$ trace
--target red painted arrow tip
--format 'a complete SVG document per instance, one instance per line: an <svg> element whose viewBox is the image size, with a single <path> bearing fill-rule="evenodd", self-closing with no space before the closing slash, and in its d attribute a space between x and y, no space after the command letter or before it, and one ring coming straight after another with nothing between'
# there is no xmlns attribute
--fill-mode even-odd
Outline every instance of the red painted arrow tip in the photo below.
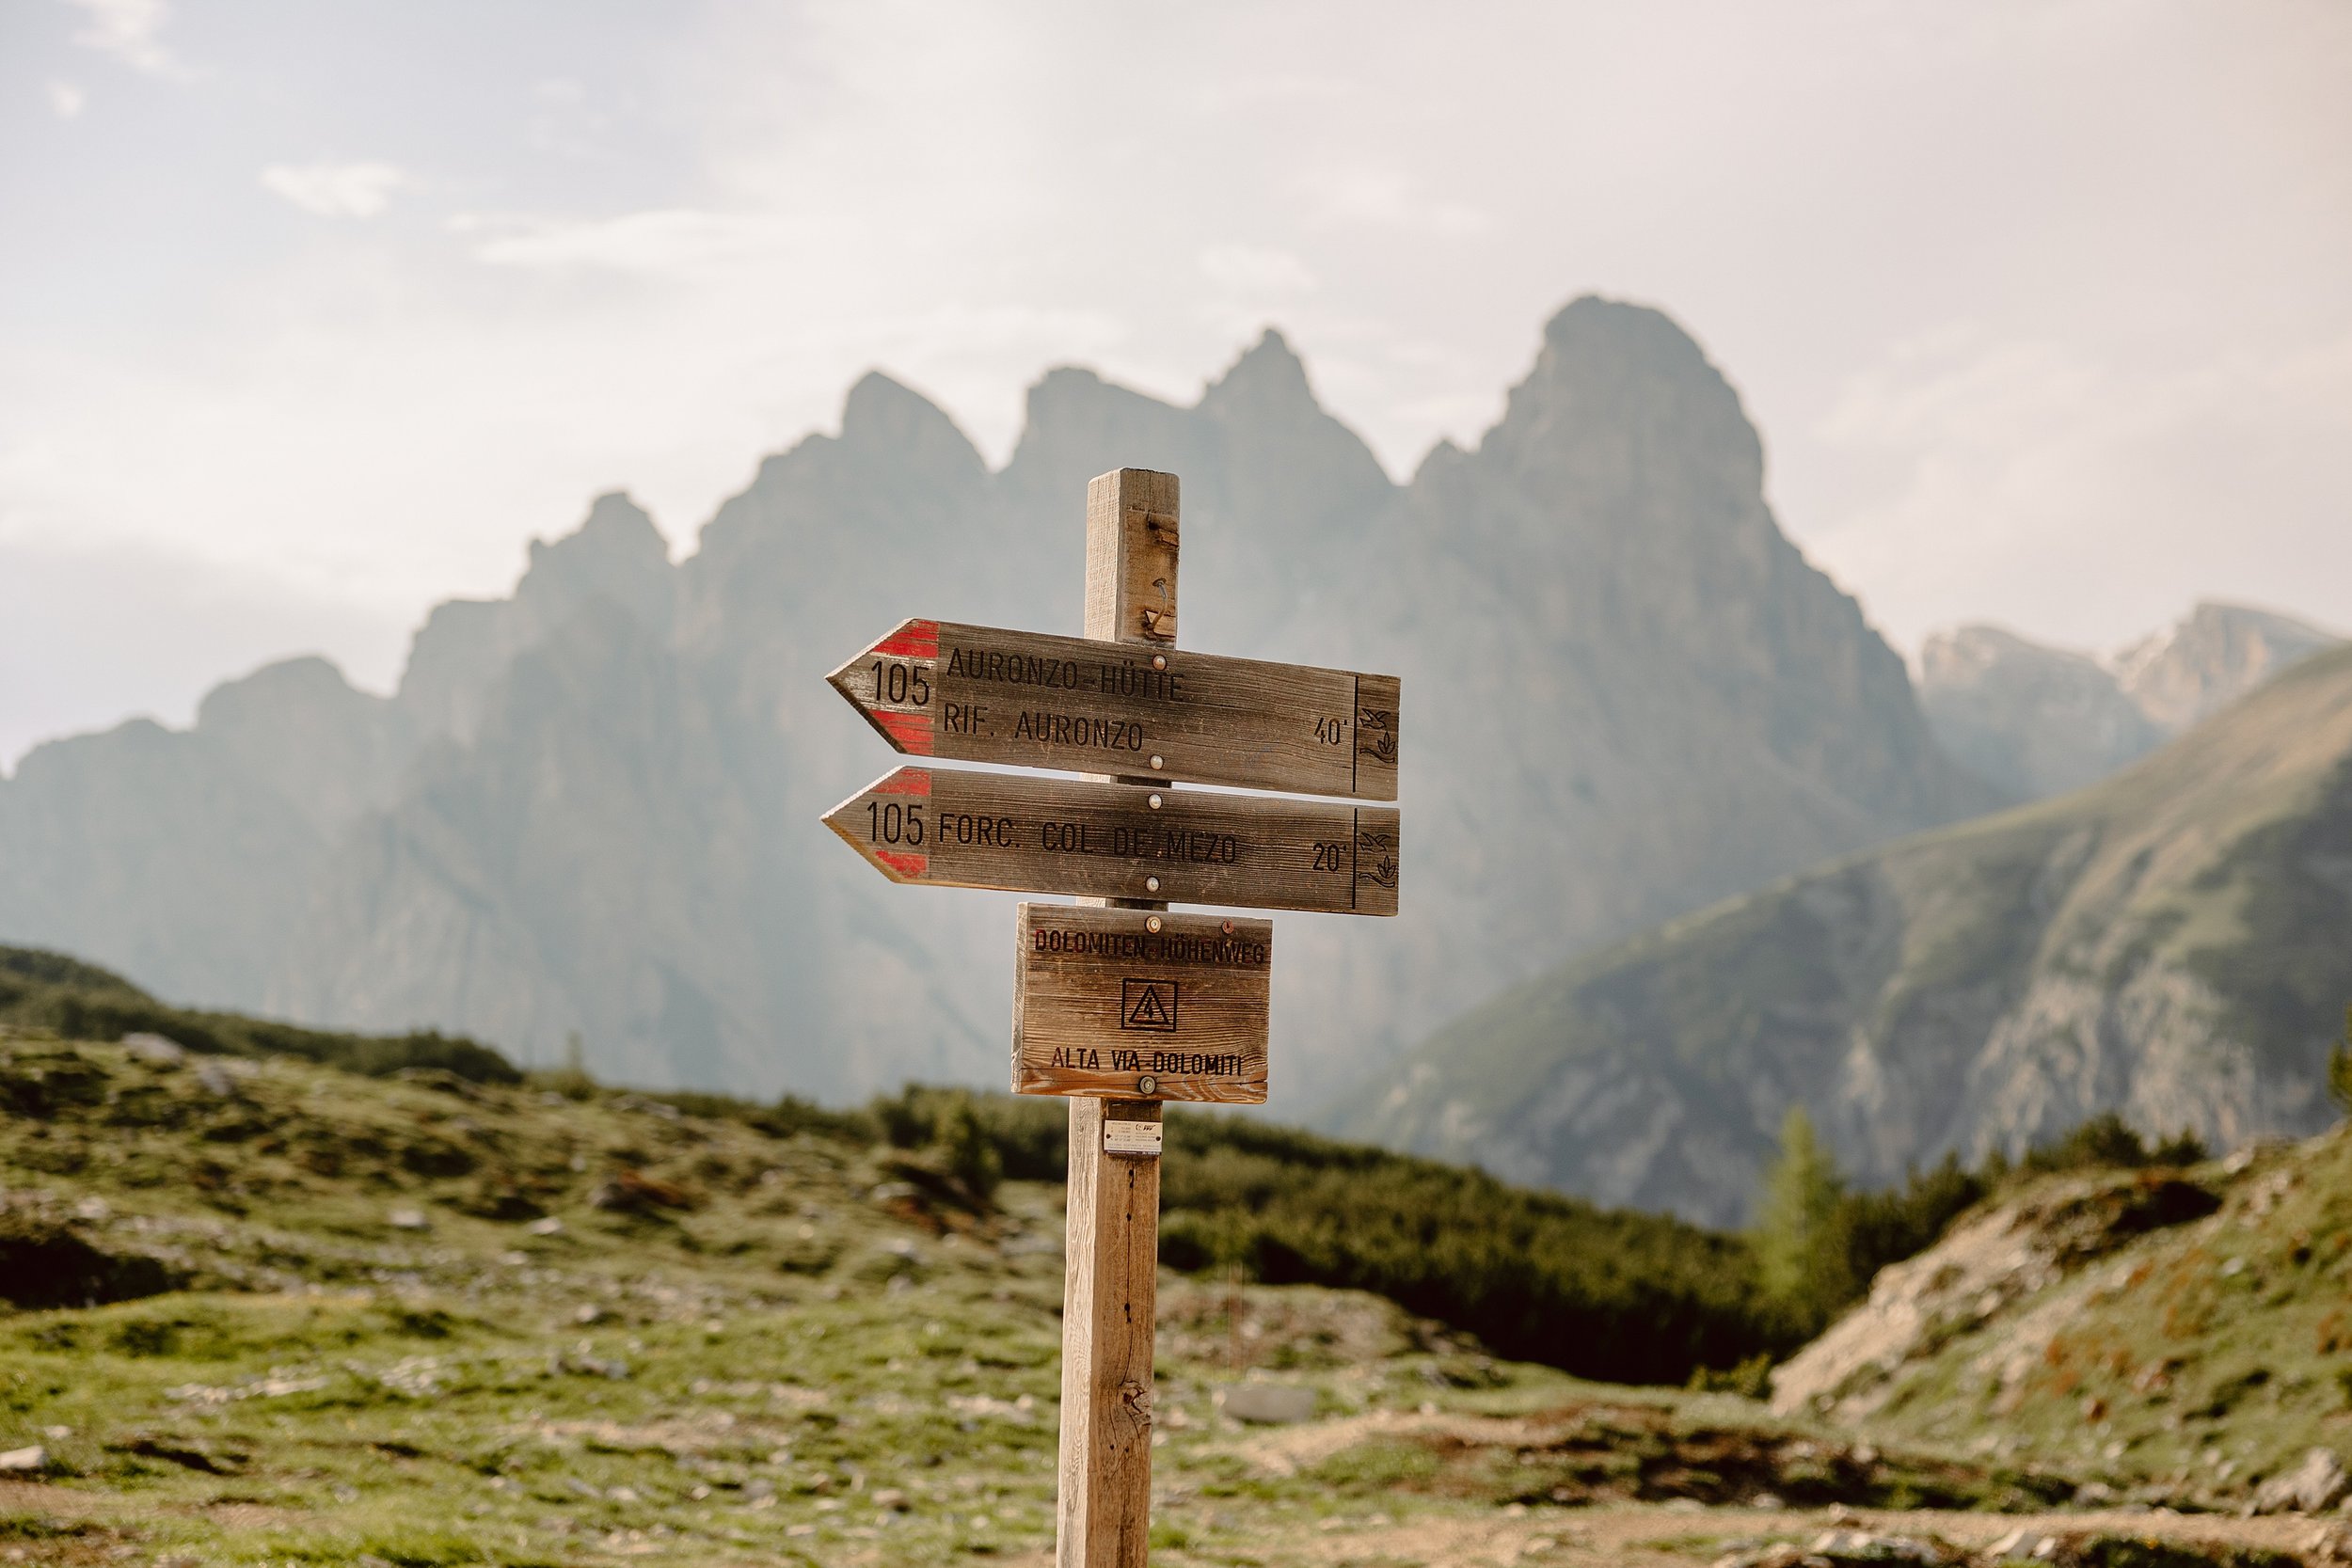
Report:
<svg viewBox="0 0 2352 1568"><path fill-rule="evenodd" d="M881 656L914 658L936 658L938 650L938 622L924 620L910 620L876 645L873 652Z"/></svg>
<svg viewBox="0 0 2352 1568"><path fill-rule="evenodd" d="M906 753L929 756L934 753L934 722L930 715L878 711L872 715L875 721L898 749Z"/></svg>
<svg viewBox="0 0 2352 1568"><path fill-rule="evenodd" d="M908 879L919 879L926 874L929 860L924 855L898 851L878 849L874 851L875 858Z"/></svg>

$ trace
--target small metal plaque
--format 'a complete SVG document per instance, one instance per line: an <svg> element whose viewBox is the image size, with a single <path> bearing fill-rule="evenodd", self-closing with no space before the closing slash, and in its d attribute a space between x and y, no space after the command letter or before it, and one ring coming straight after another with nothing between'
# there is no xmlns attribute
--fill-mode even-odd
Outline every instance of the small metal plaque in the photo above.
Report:
<svg viewBox="0 0 2352 1568"><path fill-rule="evenodd" d="M1104 1124L1104 1147L1106 1153L1151 1157L1160 1156L1163 1147L1163 1123L1156 1121L1144 1121L1106 1119Z"/></svg>

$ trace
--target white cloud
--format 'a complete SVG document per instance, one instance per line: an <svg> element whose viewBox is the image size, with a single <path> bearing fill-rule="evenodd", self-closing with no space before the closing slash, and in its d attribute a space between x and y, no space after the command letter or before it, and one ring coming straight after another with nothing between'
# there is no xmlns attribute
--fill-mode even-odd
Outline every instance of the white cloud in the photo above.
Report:
<svg viewBox="0 0 2352 1568"><path fill-rule="evenodd" d="M392 194L414 183L398 166L383 162L333 163L318 162L301 166L278 165L265 168L260 177L262 185L303 211L324 217L372 218L386 210Z"/></svg>
<svg viewBox="0 0 2352 1568"><path fill-rule="evenodd" d="M1469 204L1428 198L1421 194L1411 179L1395 171L1358 169L1331 178L1323 188L1322 212L1327 219L1452 236L1482 234L1492 226L1486 214Z"/></svg>
<svg viewBox="0 0 2352 1568"><path fill-rule="evenodd" d="M159 36L169 15L168 0L72 0L90 17L90 24L75 35L74 42L112 55L135 70L157 76L183 75L185 70L163 44Z"/></svg>
<svg viewBox="0 0 2352 1568"><path fill-rule="evenodd" d="M2206 594L2315 609L2309 584L2352 573L2352 532L2342 526L2341 490L2312 485L2316 453L2352 449L2352 335L2292 347L2132 358L2056 341L1961 330L1919 336L1853 377L1813 433L1854 470L1877 475L1874 492L1808 546L1843 581L1864 586L1872 618L1906 643L1949 620L1994 618L2055 641L2108 645L2138 634ZM2257 531L2269 548L2248 547Z"/></svg>
<svg viewBox="0 0 2352 1568"><path fill-rule="evenodd" d="M69 119L78 117L86 105L86 93L78 86L62 81L53 81L47 85L46 95L53 113L59 118Z"/></svg>
<svg viewBox="0 0 2352 1568"><path fill-rule="evenodd" d="M1257 294L1307 293L1315 290L1318 280L1304 261L1288 250L1227 244L1207 249L1200 258L1200 270L1212 282L1233 292Z"/></svg>
<svg viewBox="0 0 2352 1568"><path fill-rule="evenodd" d="M787 245L794 231L787 220L770 214L725 213L681 208L638 212L613 217L583 220L535 219L509 222L477 216L461 216L451 223L456 232L494 231L474 247L477 259L495 265L545 269L585 268L682 277L704 272L713 266L775 255Z"/></svg>

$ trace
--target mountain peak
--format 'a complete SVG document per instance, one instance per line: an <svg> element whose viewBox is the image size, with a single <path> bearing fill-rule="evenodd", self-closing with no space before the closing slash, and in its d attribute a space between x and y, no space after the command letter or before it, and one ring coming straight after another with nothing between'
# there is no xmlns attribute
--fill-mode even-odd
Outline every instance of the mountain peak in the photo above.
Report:
<svg viewBox="0 0 2352 1568"><path fill-rule="evenodd" d="M1761 494L1762 445L1732 388L1689 333L1665 313L1648 307L1587 295L1573 300L1549 319L1534 368L1510 392L1504 416L1481 443L1481 452L1549 485L1565 467L1590 480L1615 473L1629 479L1637 468L1708 474L1731 491Z"/></svg>
<svg viewBox="0 0 2352 1568"><path fill-rule="evenodd" d="M892 466L961 477L977 477L985 467L979 453L950 416L928 398L877 369L859 378L845 399L839 441L844 451L851 455L879 457Z"/></svg>
<svg viewBox="0 0 2352 1568"><path fill-rule="evenodd" d="M2342 641L2333 634L2277 612L2210 600L2199 602L2179 623L2121 651L2114 659L2115 677L2123 690L2158 724L2172 732L2187 727L2284 668Z"/></svg>
<svg viewBox="0 0 2352 1568"><path fill-rule="evenodd" d="M585 520L576 531L553 541L533 540L529 546L529 562L517 596L555 589L592 587L613 593L613 596L628 599L628 594L614 589L668 571L668 544L651 517L626 491L612 491L596 497Z"/></svg>
<svg viewBox="0 0 2352 1568"><path fill-rule="evenodd" d="M1051 368L1027 392L1025 426L1006 475L1016 494L1064 505L1070 496L1083 494L1088 478L1116 467L1150 467L1172 472L1200 474L1207 464L1189 411L1107 380L1091 369L1068 365ZM1197 494L1202 481L1195 479L1187 495Z"/></svg>
<svg viewBox="0 0 2352 1568"><path fill-rule="evenodd" d="M1312 402L1304 363L1278 328L1267 326L1257 341L1241 355L1224 375L1209 388L1203 402L1213 399L1223 389L1236 386L1262 387L1279 386L1295 390Z"/></svg>

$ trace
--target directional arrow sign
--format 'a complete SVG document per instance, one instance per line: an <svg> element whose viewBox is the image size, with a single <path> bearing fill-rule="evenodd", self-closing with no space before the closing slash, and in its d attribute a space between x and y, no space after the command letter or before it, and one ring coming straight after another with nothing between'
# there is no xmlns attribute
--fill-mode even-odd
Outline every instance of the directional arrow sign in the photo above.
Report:
<svg viewBox="0 0 2352 1568"><path fill-rule="evenodd" d="M917 756L1171 779L1385 800L1396 799L1399 682L1393 677L1194 654L1168 649L911 619L833 673L828 679L900 752Z"/></svg>
<svg viewBox="0 0 2352 1568"><path fill-rule="evenodd" d="M1397 912L1400 814L1394 809L936 768L900 768L827 814L824 822L895 881L1194 903L1384 915Z"/></svg>

